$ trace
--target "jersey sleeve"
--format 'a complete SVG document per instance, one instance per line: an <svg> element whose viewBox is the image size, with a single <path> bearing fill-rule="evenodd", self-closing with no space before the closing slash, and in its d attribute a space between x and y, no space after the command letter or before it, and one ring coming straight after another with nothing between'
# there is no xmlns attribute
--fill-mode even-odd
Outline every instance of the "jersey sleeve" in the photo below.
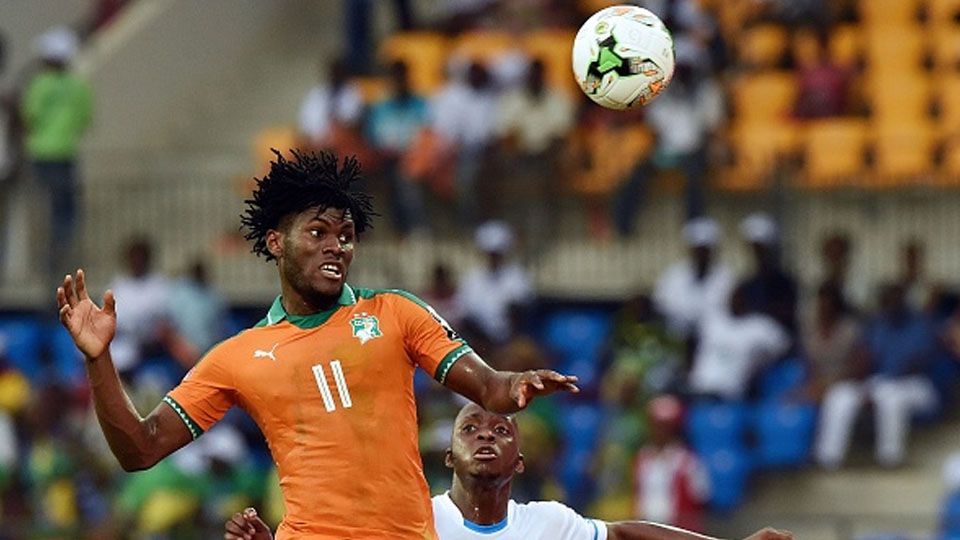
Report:
<svg viewBox="0 0 960 540"><path fill-rule="evenodd" d="M404 342L407 353L414 362L443 385L447 374L455 362L473 350L434 309L417 297L404 291L396 291L401 298L397 298L397 309L404 335Z"/></svg>
<svg viewBox="0 0 960 540"><path fill-rule="evenodd" d="M561 503L552 501L548 502L532 502L527 505L533 510L535 519L546 529L554 532L556 540L606 540L608 531L605 522L580 516L577 512Z"/></svg>
<svg viewBox="0 0 960 540"><path fill-rule="evenodd" d="M163 398L163 402L170 406L181 418L195 439L221 419L235 402L235 388L232 375L225 363L227 357L223 344L213 349L190 370L179 385L172 390Z"/></svg>

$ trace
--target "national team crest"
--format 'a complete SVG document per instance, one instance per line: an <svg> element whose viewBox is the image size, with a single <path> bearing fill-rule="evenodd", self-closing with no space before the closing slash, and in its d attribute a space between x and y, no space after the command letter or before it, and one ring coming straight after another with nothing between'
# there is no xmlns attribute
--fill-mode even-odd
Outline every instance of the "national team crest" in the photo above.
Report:
<svg viewBox="0 0 960 540"><path fill-rule="evenodd" d="M379 322L377 317L365 313L355 314L351 321L352 331L352 336L358 338L362 345L373 339L383 335L379 327Z"/></svg>

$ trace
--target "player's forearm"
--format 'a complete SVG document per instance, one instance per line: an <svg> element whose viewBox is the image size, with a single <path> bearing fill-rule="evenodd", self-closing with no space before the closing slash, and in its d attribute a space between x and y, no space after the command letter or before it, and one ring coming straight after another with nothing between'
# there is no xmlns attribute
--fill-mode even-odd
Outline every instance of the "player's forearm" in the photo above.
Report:
<svg viewBox="0 0 960 540"><path fill-rule="evenodd" d="M138 412L124 390L108 349L101 357L85 360L96 414L105 437L111 450L125 471L143 470L155 464L157 460L152 451L154 447L150 432L150 428Z"/></svg>
<svg viewBox="0 0 960 540"><path fill-rule="evenodd" d="M518 404L515 397L511 393L515 381L521 374L516 372L500 371L492 371L485 382L481 400L479 403L488 411L500 414L509 414L519 411L521 407Z"/></svg>
<svg viewBox="0 0 960 540"><path fill-rule="evenodd" d="M683 529L644 521L623 521L608 524L608 540L715 540L717 539Z"/></svg>

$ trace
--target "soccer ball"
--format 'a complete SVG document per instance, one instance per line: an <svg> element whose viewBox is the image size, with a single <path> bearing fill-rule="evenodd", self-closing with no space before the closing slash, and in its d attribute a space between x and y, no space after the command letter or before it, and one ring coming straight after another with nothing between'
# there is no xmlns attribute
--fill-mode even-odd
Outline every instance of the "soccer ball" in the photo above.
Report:
<svg viewBox="0 0 960 540"><path fill-rule="evenodd" d="M648 103L664 90L671 79L674 69L674 49L672 36L660 19L650 11L640 7L623 5L609 7L595 13L580 28L575 38L572 53L572 66L577 82L586 95L598 104L608 108L620 110Z"/></svg>

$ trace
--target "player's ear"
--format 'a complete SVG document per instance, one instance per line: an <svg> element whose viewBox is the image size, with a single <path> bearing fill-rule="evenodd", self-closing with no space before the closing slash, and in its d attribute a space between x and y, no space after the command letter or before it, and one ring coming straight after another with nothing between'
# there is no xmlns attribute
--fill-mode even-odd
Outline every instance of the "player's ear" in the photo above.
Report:
<svg viewBox="0 0 960 540"><path fill-rule="evenodd" d="M524 472L525 468L525 464L523 455L519 453L518 457L517 462L514 469L516 474L520 474Z"/></svg>
<svg viewBox="0 0 960 540"><path fill-rule="evenodd" d="M279 259L283 250L283 233L275 229L269 229L266 234L266 246L271 255L275 258Z"/></svg>
<svg viewBox="0 0 960 540"><path fill-rule="evenodd" d="M445 451L444 465L448 468L453 469L454 467L452 453L452 449L448 447Z"/></svg>

